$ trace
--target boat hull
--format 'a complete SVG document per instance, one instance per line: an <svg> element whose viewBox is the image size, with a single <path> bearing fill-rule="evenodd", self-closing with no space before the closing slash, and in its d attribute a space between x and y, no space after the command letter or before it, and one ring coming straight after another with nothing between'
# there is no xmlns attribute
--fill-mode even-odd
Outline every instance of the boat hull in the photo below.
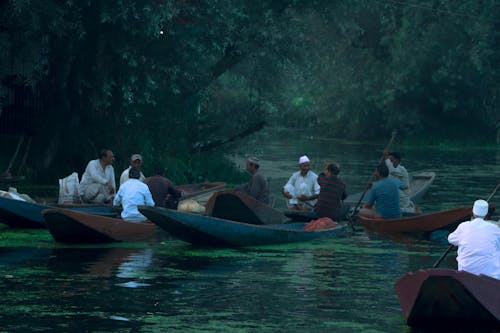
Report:
<svg viewBox="0 0 500 333"><path fill-rule="evenodd" d="M83 213L65 209L60 209L56 208L43 210L43 215L50 233L57 242L76 244L99 243L106 243L124 241L144 241L154 239L157 229L156 225L150 222L130 222L117 218L113 218Z"/></svg>
<svg viewBox="0 0 500 333"><path fill-rule="evenodd" d="M406 274L396 282L395 289L407 324L411 326L421 328L441 326L446 327L460 327L464 326L478 328L484 327L493 328L500 328L500 280L483 275L479 276L462 271L447 269L428 269Z"/></svg>
<svg viewBox="0 0 500 333"><path fill-rule="evenodd" d="M140 206L139 211L154 223L171 235L184 241L194 244L216 246L243 246L268 245L288 243L309 241L320 238L335 237L344 233L346 228L340 225L334 228L317 231L306 231L302 230L306 223L281 224L257 225L226 220L203 215L185 213L161 208Z"/></svg>

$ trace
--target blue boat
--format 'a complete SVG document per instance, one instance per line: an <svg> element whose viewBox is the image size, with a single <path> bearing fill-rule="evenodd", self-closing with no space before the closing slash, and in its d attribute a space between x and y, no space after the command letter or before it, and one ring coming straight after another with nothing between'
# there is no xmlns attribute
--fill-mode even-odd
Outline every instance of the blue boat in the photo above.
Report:
<svg viewBox="0 0 500 333"><path fill-rule="evenodd" d="M5 224L12 228L47 228L42 214L42 211L52 207L47 205L0 197L0 222ZM67 206L68 209L76 210L82 212L97 215L113 217L118 215L112 206L100 205L86 205L84 206Z"/></svg>
<svg viewBox="0 0 500 333"><path fill-rule="evenodd" d="M344 233L349 229L342 225L338 225L333 228L321 230L309 231L302 230L307 223L274 224L258 225L233 221L202 215L182 212L156 207L139 206L139 211L150 220L171 235L183 241L198 245L221 246L233 246L237 247L244 246L267 245L309 241L320 238L336 237Z"/></svg>
<svg viewBox="0 0 500 333"><path fill-rule="evenodd" d="M0 197L0 222L5 224L12 228L46 228L46 224L42 214L43 210L51 208L63 208L89 214L110 217L118 217L119 209L113 207L109 205L91 204L78 204L80 203L59 205L57 204L42 204ZM210 196L213 192L223 189L226 184L222 182L206 182L199 183L179 185L178 189L182 190L185 194L181 199L195 199L203 202L206 196Z"/></svg>

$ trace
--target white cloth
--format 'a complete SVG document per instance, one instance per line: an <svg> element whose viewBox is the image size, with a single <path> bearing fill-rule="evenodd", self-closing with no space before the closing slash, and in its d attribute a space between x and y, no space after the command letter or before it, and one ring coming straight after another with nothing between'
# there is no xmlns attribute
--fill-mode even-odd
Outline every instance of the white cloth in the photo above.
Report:
<svg viewBox="0 0 500 333"><path fill-rule="evenodd" d="M114 169L112 165L107 165L104 170L100 163L99 159L89 161L82 178L81 182L79 186L79 192L83 197L86 201L90 201L94 200L96 196L105 196L104 200L108 200L111 198L111 194L106 190L106 186L103 185L109 182L116 191L116 185Z"/></svg>
<svg viewBox="0 0 500 333"><path fill-rule="evenodd" d="M488 275L500 280L500 227L482 218L476 218L471 221L461 223L455 231L448 236L449 243L458 246L458 254L457 258L458 266L458 270L466 271L477 275L481 274Z"/></svg>
<svg viewBox="0 0 500 333"><path fill-rule="evenodd" d="M122 172L120 178L120 186L128 180L129 180L129 172L131 168L131 166L130 166ZM143 183L146 178L142 172L141 170L139 180Z"/></svg>
<svg viewBox="0 0 500 333"><path fill-rule="evenodd" d="M155 204L148 186L137 179L130 179L121 186L113 201L113 205L117 206L121 204L123 208L121 215L122 219L131 222L138 222L145 221L148 219L139 212L137 206L140 205L154 206Z"/></svg>
<svg viewBox="0 0 500 333"><path fill-rule="evenodd" d="M310 171L304 176L301 175L300 171L296 171L290 178L284 187L284 190L290 194L292 198L288 200L290 205L298 204L302 203L297 198L302 195L309 196L315 195L319 195L320 190L320 186L317 181L318 176L314 172ZM313 200L306 201L309 205L314 206L318 200L315 199Z"/></svg>
<svg viewBox="0 0 500 333"><path fill-rule="evenodd" d="M389 176L399 179L404 185L405 189L403 190L399 189L401 211L408 213L415 213L415 207L414 203L410 200L409 185L410 185L409 180L409 176L407 171L405 167L400 164L396 167L395 167L390 159L386 159L385 162L389 170Z"/></svg>

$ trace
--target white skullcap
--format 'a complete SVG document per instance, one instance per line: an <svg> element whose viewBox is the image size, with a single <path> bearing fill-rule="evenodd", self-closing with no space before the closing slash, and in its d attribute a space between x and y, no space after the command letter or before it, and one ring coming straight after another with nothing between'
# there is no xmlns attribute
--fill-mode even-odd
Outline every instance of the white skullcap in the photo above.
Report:
<svg viewBox="0 0 500 333"><path fill-rule="evenodd" d="M299 164L308 163L310 162L309 158L305 155L304 155L300 157L299 160Z"/></svg>
<svg viewBox="0 0 500 333"><path fill-rule="evenodd" d="M487 202L487 201L479 199L481 200L475 200L473 207L473 213L475 216L484 217L487 215L489 206Z"/></svg>

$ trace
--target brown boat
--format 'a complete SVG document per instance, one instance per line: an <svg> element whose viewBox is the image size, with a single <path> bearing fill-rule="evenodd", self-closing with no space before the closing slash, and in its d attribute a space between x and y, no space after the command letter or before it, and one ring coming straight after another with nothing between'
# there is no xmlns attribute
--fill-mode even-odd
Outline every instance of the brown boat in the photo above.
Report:
<svg viewBox="0 0 500 333"><path fill-rule="evenodd" d="M260 225L265 224L280 224L286 222L288 219L282 212L271 207L270 206L259 201L250 196L238 191L232 190L216 191L206 204L206 215L223 219L234 221Z"/></svg>
<svg viewBox="0 0 500 333"><path fill-rule="evenodd" d="M358 215L357 218L366 229L382 232L399 232L403 233L422 232L431 232L440 229L445 229L452 231L457 227L459 223L470 219L472 212L472 207L459 207L451 209L424 214L420 214L416 215L393 219L388 219L369 217ZM490 214L494 211L495 207L494 205L490 204Z"/></svg>
<svg viewBox="0 0 500 333"><path fill-rule="evenodd" d="M66 209L56 208L51 209L46 209L42 211L47 227L55 240L64 243L107 243L119 241L144 241L154 239L157 231L156 225L150 222L131 222L125 221L119 218L114 218L89 214Z"/></svg>
<svg viewBox="0 0 500 333"><path fill-rule="evenodd" d="M487 328L500 329L500 280L484 275L475 275L467 272L448 269L428 269L409 273L402 277L396 282L395 287L405 319L408 325L420 328L455 327Z"/></svg>

